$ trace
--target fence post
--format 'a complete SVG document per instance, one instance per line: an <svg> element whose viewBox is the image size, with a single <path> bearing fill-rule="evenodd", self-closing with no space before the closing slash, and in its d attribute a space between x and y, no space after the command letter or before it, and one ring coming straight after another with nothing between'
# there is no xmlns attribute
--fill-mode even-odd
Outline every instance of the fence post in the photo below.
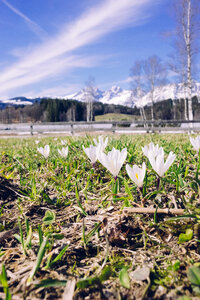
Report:
<svg viewBox="0 0 200 300"><path fill-rule="evenodd" d="M116 123L112 123L112 133L115 134L116 127Z"/></svg>
<svg viewBox="0 0 200 300"><path fill-rule="evenodd" d="M146 124L146 133L149 133L150 132L149 128L149 124L147 122ZM145 123L143 124L145 125ZM145 127L145 126L144 126L144 127Z"/></svg>
<svg viewBox="0 0 200 300"><path fill-rule="evenodd" d="M72 122L71 125L71 134L74 135L73 124Z"/></svg>
<svg viewBox="0 0 200 300"><path fill-rule="evenodd" d="M194 127L194 123L192 122L190 122L189 125L189 134L193 134L194 133L194 129L193 131Z"/></svg>
<svg viewBox="0 0 200 300"><path fill-rule="evenodd" d="M33 124L31 124L30 127L30 132L33 137Z"/></svg>

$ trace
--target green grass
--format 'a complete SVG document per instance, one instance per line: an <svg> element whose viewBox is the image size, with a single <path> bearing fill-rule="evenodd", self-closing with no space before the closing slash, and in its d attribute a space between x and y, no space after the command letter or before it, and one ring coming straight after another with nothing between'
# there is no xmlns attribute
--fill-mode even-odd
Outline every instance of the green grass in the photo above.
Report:
<svg viewBox="0 0 200 300"><path fill-rule="evenodd" d="M108 113L107 114L95 116L95 121L103 122L104 121L133 121L140 120L140 116L135 116L127 114Z"/></svg>
<svg viewBox="0 0 200 300"><path fill-rule="evenodd" d="M9 293L23 297L41 299L48 296L52 299L61 299L67 282L75 278L77 283L73 299L83 299L89 295L94 299L99 299L108 294L115 299L120 293L123 298L131 299L143 297L152 298L173 297L177 299L184 296L198 297L198 289L194 289L187 274L188 267L200 265L199 229L200 213L200 181L197 173L198 155L192 147L188 135L168 135L149 134L144 135L130 135L110 136L106 152L114 147L120 150L127 147L128 155L119 175L117 193L113 198L113 177L98 161L93 169L81 146L87 147L94 141L92 136L81 137L41 138L39 144L34 144L37 138L21 139L0 139L0 189L1 193L0 228L1 234L8 233L8 238L0 240L1 246L0 257L4 271L7 275L6 284L0 286L0 294ZM178 207L185 210L185 218L166 215L153 215L143 214L123 215L123 208L141 205L141 194L126 173L125 163L142 165L142 161L146 161L147 169L143 198L145 207L170 208ZM159 190L157 190L157 177L146 157L142 154L142 147L152 141L163 147L167 157L171 150L176 154L176 160L162 179ZM64 159L59 156L57 149L63 147L61 142L64 138L69 148L68 158ZM37 150L38 146L44 146L50 144L50 155L46 160ZM141 275L140 270L146 270L148 275L138 283L134 278ZM23 269L28 271L20 273ZM191 234L186 236L187 231Z"/></svg>

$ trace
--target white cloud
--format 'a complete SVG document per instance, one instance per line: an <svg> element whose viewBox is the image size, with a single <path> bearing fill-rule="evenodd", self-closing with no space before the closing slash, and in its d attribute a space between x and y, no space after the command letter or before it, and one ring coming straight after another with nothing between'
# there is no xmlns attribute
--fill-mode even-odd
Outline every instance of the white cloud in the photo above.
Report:
<svg viewBox="0 0 200 300"><path fill-rule="evenodd" d="M76 67L86 66L90 65L90 57L86 58L77 58L73 53L73 51L78 50L82 47L90 44L98 40L102 37L111 32L130 25L135 26L144 21L148 15L146 10L150 4L152 8L152 0L104 0L97 6L95 6L86 11L76 20L69 24L65 24L60 32L55 36L42 43L27 54L20 58L18 62L5 69L0 75L0 93L10 90L14 88L37 82L41 80L72 69ZM154 0L154 4L160 2L160 0ZM5 4L6 0L2 0Z"/></svg>
<svg viewBox="0 0 200 300"><path fill-rule="evenodd" d="M12 5L6 0L1 0L6 6L16 14L22 18L30 28L33 32L41 38L44 38L46 36L46 32L36 23L29 18L25 15L19 10Z"/></svg>
<svg viewBox="0 0 200 300"><path fill-rule="evenodd" d="M14 69L10 71L12 76L13 77L9 80L5 81L3 85L0 88L0 92L4 92L8 90L13 89L17 87L28 85L32 83L35 83L43 79L54 77L55 77L62 72L70 71L75 68L79 68L88 67L93 65L93 61L96 61L96 57L89 57L91 58L85 57L87 58L76 56L69 56L65 58L55 58L51 60L51 64L49 67L49 63L45 62L40 64L39 71L37 66L30 68L32 69L27 69L25 73L23 69Z"/></svg>

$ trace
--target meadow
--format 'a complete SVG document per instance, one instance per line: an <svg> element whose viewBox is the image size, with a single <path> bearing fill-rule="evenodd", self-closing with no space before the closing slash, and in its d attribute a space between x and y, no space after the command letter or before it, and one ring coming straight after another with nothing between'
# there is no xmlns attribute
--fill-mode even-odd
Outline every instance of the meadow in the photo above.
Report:
<svg viewBox="0 0 200 300"><path fill-rule="evenodd" d="M119 174L115 176L97 160L93 165L83 149L94 143L94 136L74 137L12 138L0 139L0 273L0 299L7 299L91 299L177 299L181 300L200 299L200 196L199 153L193 148L188 134L164 135L152 134L142 135L109 135L105 153L115 148L121 151L126 147L127 155ZM164 148L165 160L171 150L177 156L164 175L158 176L147 157L143 153L142 148L152 142ZM147 166L142 186L138 186L128 177L126 164L142 166L144 161ZM50 151L46 159L37 149L49 145ZM65 158L57 151L68 146L68 152Z"/></svg>

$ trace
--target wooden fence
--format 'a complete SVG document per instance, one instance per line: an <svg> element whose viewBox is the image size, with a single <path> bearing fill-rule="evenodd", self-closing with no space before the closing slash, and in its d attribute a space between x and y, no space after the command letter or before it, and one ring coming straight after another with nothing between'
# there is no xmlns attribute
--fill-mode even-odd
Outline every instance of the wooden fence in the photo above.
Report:
<svg viewBox="0 0 200 300"><path fill-rule="evenodd" d="M44 123L28 123L6 124L0 124L0 135L23 135L52 134L58 133L63 134L69 134L89 132L93 132L132 133L150 133L154 132L163 133L173 132L179 133L190 132L200 132L200 120L191 121L179 120L156 120L154 121L124 121L119 122L115 121L105 122L66 122Z"/></svg>

